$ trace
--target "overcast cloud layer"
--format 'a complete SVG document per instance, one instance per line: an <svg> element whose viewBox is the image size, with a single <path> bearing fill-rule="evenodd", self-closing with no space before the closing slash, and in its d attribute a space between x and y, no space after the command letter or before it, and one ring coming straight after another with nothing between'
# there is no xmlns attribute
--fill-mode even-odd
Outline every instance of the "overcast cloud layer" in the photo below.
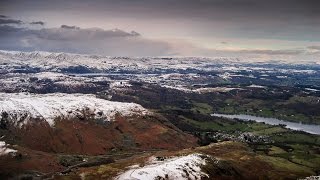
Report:
<svg viewBox="0 0 320 180"><path fill-rule="evenodd" d="M44 51L65 52L78 53L101 54L113 56L160 56L169 52L169 45L164 42L148 40L143 38L136 32L126 32L118 29L106 30L97 28L83 29L76 26L62 25L58 28L49 28L33 29L21 27L16 27L8 25L2 25L0 28L0 49L12 50L35 51Z"/></svg>
<svg viewBox="0 0 320 180"><path fill-rule="evenodd" d="M0 5L0 33L1 49L34 51L34 50L74 52L75 53L94 53L115 56L165 56L169 55L190 56L208 56L241 57L255 59L265 59L306 60L319 61L320 41L320 1L316 0L174 0L96 0L89 1L83 0L57 0L53 1L45 0L1 0Z"/></svg>

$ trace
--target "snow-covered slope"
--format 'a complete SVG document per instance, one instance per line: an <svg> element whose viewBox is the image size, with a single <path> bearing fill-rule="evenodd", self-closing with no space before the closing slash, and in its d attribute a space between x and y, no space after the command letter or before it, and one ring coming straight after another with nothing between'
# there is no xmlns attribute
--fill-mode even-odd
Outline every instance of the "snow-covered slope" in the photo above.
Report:
<svg viewBox="0 0 320 180"><path fill-rule="evenodd" d="M147 165L143 167L136 166L132 166L131 169L116 177L117 180L130 180L137 179L141 180L162 179L175 179L179 180L186 179L194 180L197 179L201 179L201 177L207 177L207 175L201 171L201 166L206 164L205 156L200 154L190 154L190 155L172 158L161 161L155 160L157 159L153 157Z"/></svg>
<svg viewBox="0 0 320 180"><path fill-rule="evenodd" d="M59 117L61 118L82 117L86 115L106 121L111 121L118 112L124 116L147 114L149 112L140 105L133 103L114 102L97 98L93 95L75 94L64 94L60 93L50 94L37 94L15 93L0 93L0 119L5 118L12 122L15 126L21 126L26 123L32 118L38 118L46 120L52 127L54 124L54 120Z"/></svg>
<svg viewBox="0 0 320 180"><path fill-rule="evenodd" d="M0 156L5 155L12 153L18 152L16 150L8 148L7 146L9 145L5 143L7 142L1 141L0 142Z"/></svg>
<svg viewBox="0 0 320 180"><path fill-rule="evenodd" d="M298 180L320 180L320 176L311 176L304 178Z"/></svg>

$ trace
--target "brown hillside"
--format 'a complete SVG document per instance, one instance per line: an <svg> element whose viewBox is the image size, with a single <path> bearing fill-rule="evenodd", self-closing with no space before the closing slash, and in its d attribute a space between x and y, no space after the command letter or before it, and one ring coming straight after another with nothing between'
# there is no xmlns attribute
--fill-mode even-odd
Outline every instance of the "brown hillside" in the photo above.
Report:
<svg viewBox="0 0 320 180"><path fill-rule="evenodd" d="M196 139L192 136L182 132L176 128L165 119L156 115L149 115L147 116L139 116L125 117L117 116L115 121L106 124L92 120L57 120L54 127L50 127L46 122L28 123L22 128L10 127L6 137L7 137L8 141L15 139L15 142L10 142L11 144L15 144L35 150L53 153L80 154L95 155L104 154L113 150L140 150L163 149L173 150L195 146L196 144Z"/></svg>

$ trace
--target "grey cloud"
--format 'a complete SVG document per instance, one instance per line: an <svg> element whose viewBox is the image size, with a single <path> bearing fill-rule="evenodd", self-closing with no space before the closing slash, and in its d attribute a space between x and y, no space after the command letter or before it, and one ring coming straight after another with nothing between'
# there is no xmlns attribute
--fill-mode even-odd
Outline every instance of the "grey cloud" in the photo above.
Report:
<svg viewBox="0 0 320 180"><path fill-rule="evenodd" d="M5 26L0 26L0 49L14 50L33 51L38 50L45 51L62 52L79 53L98 54L114 56L151 56L168 55L170 52L170 45L166 42L152 40L144 38L136 32L126 32L119 29L107 30L96 28L83 29L57 28L44 28L39 30L35 29L19 28L7 25Z"/></svg>
<svg viewBox="0 0 320 180"><path fill-rule="evenodd" d="M80 27L74 26L65 25L61 25L61 28L70 29L80 29Z"/></svg>
<svg viewBox="0 0 320 180"><path fill-rule="evenodd" d="M320 14L319 10L320 6L320 2L317 0L267 0L269 1L261 0L184 0L134 0L136 1L128 0L104 0L106 1L98 0L94 0L89 2L84 0L77 0L79 9L89 8L93 8L97 10L106 10L114 12L118 12L118 14L128 14L132 16L142 16L145 18L167 17L172 18L203 18L209 20L224 20L231 21L264 20L265 23L268 20L290 20L286 22L298 22L302 19L306 20L304 23L312 22L313 20L317 20Z"/></svg>
<svg viewBox="0 0 320 180"><path fill-rule="evenodd" d="M181 22L190 26L190 32L197 35L212 37L217 36L238 37L250 39L258 38L271 39L278 39L304 41L313 41L320 40L320 36L318 32L320 28L320 0L133 0L71 0L67 1L63 0L44 0L40 1L36 0L1 0L0 7L10 6L12 11L19 13L20 9L27 12L39 11L39 7L44 13L47 10L58 13L63 12L71 14L77 13L87 17L101 18L108 17L111 19L114 17L126 20L134 19L140 21L157 23L158 20L172 21L173 25ZM166 28L171 29L170 24Z"/></svg>
<svg viewBox="0 0 320 180"><path fill-rule="evenodd" d="M42 21L36 21L29 23L32 25L39 25L43 26L45 23Z"/></svg>
<svg viewBox="0 0 320 180"><path fill-rule="evenodd" d="M252 50L253 49L240 50L208 49L198 49L193 51L193 56L195 53L199 53L197 55L207 56L212 57L221 57L238 58L245 61L248 60L260 61L273 60L285 61L289 62L292 61L299 62L306 61L311 62L315 62L319 61L318 56L319 58L319 53L310 53L305 50L288 49L282 50L271 50L273 49L265 50L258 50L260 49Z"/></svg>
<svg viewBox="0 0 320 180"><path fill-rule="evenodd" d="M22 21L21 20L9 19L0 19L0 25L3 24L22 24Z"/></svg>
<svg viewBox="0 0 320 180"><path fill-rule="evenodd" d="M140 36L141 34L135 31L131 31L130 34L133 36Z"/></svg>
<svg viewBox="0 0 320 180"><path fill-rule="evenodd" d="M14 8L20 8L34 10L38 9L40 7L45 10L70 10L71 5L75 11L82 11L84 10L93 12L98 11L111 12L120 16L125 15L132 17L140 17L153 19L157 17L161 18L165 17L174 18L204 18L208 20L220 20L237 21L241 20L245 21L250 20L264 20L264 24L268 20L289 20L287 22L316 23L320 15L320 0L235 0L152 0L93 0L89 1L85 0L71 0L67 1L63 0L55 0L54 2L50 0L44 0L40 1L36 0L4 0L1 2L4 6L9 5ZM303 22L299 21L302 19L306 20Z"/></svg>
<svg viewBox="0 0 320 180"><path fill-rule="evenodd" d="M1 26L1 20L9 20L6 18L0 18L0 49L15 50L32 51L36 50L62 52L97 54L116 56L152 56L173 55L171 54L186 56L203 56L248 57L252 58L256 57L271 58L277 57L284 58L295 56L301 58L304 54L313 55L320 53L308 52L306 50L320 50L320 46L310 46L304 49L285 49L281 50L263 49L226 50L222 49L208 49L200 47L195 47L191 44L184 43L175 45L171 42L147 39L137 32L133 31L129 32L118 29L105 30L98 28L82 28L72 25L62 25L57 28L30 29L22 26L15 26L15 23L3 23ZM252 32L250 28L242 30L245 32L250 32L251 36L256 37L263 37L263 34L260 34L261 31ZM282 33L270 31L278 36L283 36L283 31L286 35L295 36L297 33L288 32L280 28ZM306 30L306 32L310 32L308 28L303 28L299 30ZM40 24L43 22L39 21L30 24ZM220 44L225 44L230 43L221 41ZM313 33L307 35L315 37ZM176 10L167 10L171 12ZM22 21L14 20L22 23ZM244 32L242 36L246 36ZM172 5L175 6L175 1Z"/></svg>
<svg viewBox="0 0 320 180"><path fill-rule="evenodd" d="M309 46L306 48L313 50L319 50L320 52L320 46Z"/></svg>
<svg viewBox="0 0 320 180"><path fill-rule="evenodd" d="M226 49L208 48L200 47L190 43L181 41L183 42L174 43L172 47L175 51L177 55L192 56L196 56L219 57L230 57L244 59L250 58L251 59L262 59L266 60L277 59L285 59L283 60L292 59L296 59L300 58L300 60L305 58L305 56L308 52L306 48L292 49L236 49ZM311 55L313 54L308 54Z"/></svg>
<svg viewBox="0 0 320 180"><path fill-rule="evenodd" d="M8 16L4 15L0 15L0 18L8 18Z"/></svg>
<svg viewBox="0 0 320 180"><path fill-rule="evenodd" d="M245 56L255 57L266 56L267 58L271 58L280 56L284 58L292 57L302 55L306 53L306 51L305 50L287 49L281 50L263 49L248 49L238 50L210 49L203 49L202 52L203 53L209 56L224 56L240 57L247 57Z"/></svg>
<svg viewBox="0 0 320 180"><path fill-rule="evenodd" d="M306 49L282 49L284 50L256 49L230 50L224 49L210 49L198 47L184 42L177 44L169 42L159 41L147 39L144 38L136 32L126 32L119 29L107 30L96 28L83 29L49 28L43 28L39 30L15 27L13 26L6 25L4 26L0 26L0 49L15 50L32 51L37 50L59 52L98 54L114 56L159 56L168 55L197 56L201 56L246 57L253 58L263 56L267 56L268 58L279 57L283 58L302 55L306 53ZM316 47L308 47L312 49Z"/></svg>
<svg viewBox="0 0 320 180"><path fill-rule="evenodd" d="M301 54L305 52L306 51L301 49L295 50L297 49L281 50L261 50L257 49L259 50L240 50L236 52L242 53L257 54L274 55L297 55Z"/></svg>
<svg viewBox="0 0 320 180"><path fill-rule="evenodd" d="M64 41L68 40L72 41L89 40L102 40L112 38L116 38L135 37L140 36L139 33L133 31L129 33L119 29L108 30L104 30L99 28L94 28L82 29L78 27L74 26L69 26L66 28L64 24L63 27L59 28L44 28L40 30L30 30L30 33L42 39L53 40L64 40Z"/></svg>
<svg viewBox="0 0 320 180"><path fill-rule="evenodd" d="M20 28L8 25L0 25L0 38L7 35L7 34L11 34L18 33L24 31L24 28Z"/></svg>

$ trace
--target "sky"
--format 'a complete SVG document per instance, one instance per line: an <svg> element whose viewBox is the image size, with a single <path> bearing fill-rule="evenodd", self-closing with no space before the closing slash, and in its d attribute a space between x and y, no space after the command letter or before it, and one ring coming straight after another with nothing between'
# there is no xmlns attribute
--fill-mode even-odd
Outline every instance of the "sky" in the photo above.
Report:
<svg viewBox="0 0 320 180"><path fill-rule="evenodd" d="M244 59L269 60L314 61L320 62L320 0L314 0L89 0L0 0L0 49L7 50L38 51L45 51L96 54L112 56L195 56L218 57L238 57Z"/></svg>

